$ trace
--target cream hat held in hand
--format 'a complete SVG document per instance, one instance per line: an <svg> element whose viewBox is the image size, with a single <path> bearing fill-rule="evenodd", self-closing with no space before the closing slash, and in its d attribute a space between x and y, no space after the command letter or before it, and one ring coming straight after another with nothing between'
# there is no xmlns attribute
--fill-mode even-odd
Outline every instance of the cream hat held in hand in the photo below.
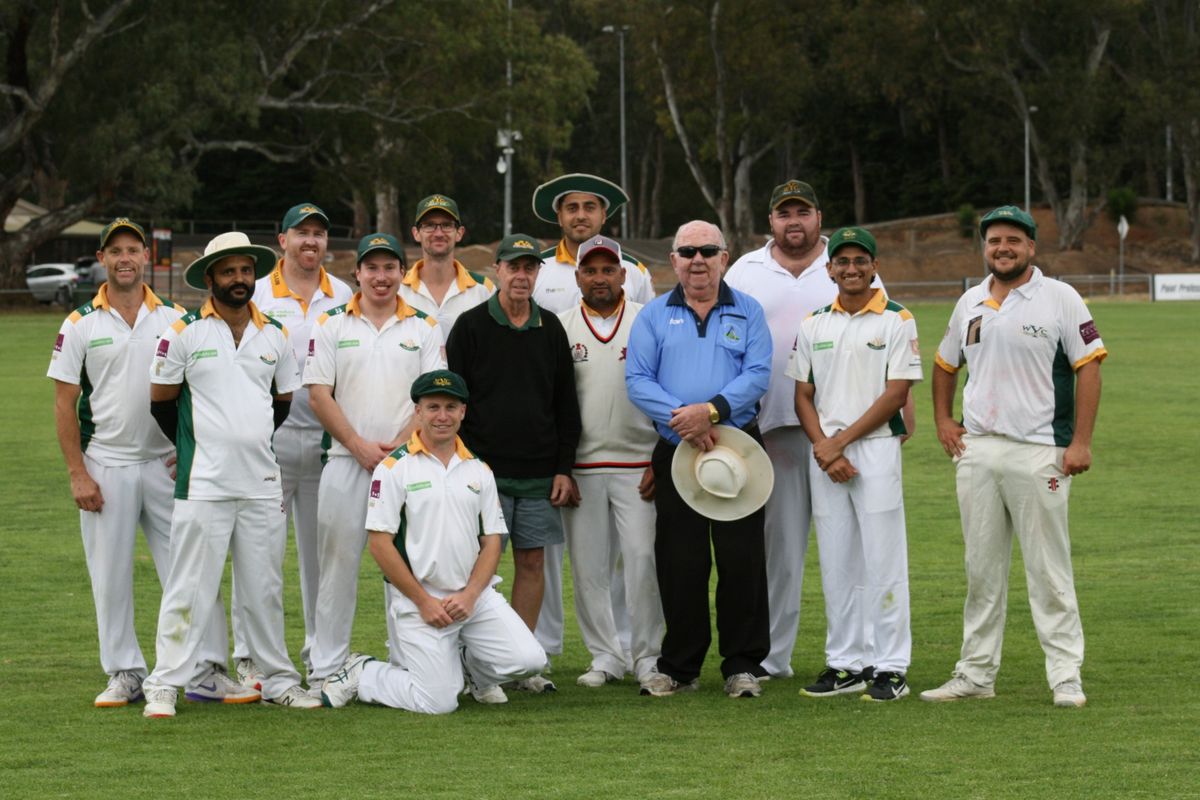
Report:
<svg viewBox="0 0 1200 800"><path fill-rule="evenodd" d="M711 520L730 521L747 517L764 506L773 488L774 478L773 468L764 450L750 435L739 429L726 425L714 427L717 438L716 445L712 451L702 452L686 441L680 443L673 458L671 471L673 482L681 498L694 510Z"/></svg>

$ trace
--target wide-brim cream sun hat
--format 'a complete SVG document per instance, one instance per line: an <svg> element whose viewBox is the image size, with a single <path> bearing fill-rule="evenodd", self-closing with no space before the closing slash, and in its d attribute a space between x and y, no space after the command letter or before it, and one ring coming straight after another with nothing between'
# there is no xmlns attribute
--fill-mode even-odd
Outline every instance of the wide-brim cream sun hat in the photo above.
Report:
<svg viewBox="0 0 1200 800"><path fill-rule="evenodd" d="M188 265L184 274L185 282L194 289L206 290L205 273L213 263L227 257L237 255L247 255L255 260L255 278L259 279L269 274L274 267L279 256L269 247L252 244L246 234L238 231L228 231L213 238L206 246L203 255Z"/></svg>
<svg viewBox="0 0 1200 800"><path fill-rule="evenodd" d="M703 516L716 521L731 521L747 517L764 506L774 486L774 471L769 458L760 444L745 431L726 425L716 426L717 442L712 451L702 452L686 441L681 442L674 455L671 468L672 479L678 493L685 503Z"/></svg>

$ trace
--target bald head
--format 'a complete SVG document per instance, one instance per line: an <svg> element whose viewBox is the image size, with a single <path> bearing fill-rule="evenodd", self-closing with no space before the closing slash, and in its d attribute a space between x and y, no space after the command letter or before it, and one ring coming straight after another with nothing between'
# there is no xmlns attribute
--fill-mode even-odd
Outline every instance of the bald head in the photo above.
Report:
<svg viewBox="0 0 1200 800"><path fill-rule="evenodd" d="M697 232L712 242L718 243L722 250L726 249L726 241L719 227L709 222L702 220L693 220L682 224L677 231L673 240L672 249L676 249L681 244L681 237L691 235Z"/></svg>
<svg viewBox="0 0 1200 800"><path fill-rule="evenodd" d="M705 221L696 220L681 225L675 236L671 256L672 266L688 299L706 302L716 297L721 278L728 261L725 239L717 226Z"/></svg>

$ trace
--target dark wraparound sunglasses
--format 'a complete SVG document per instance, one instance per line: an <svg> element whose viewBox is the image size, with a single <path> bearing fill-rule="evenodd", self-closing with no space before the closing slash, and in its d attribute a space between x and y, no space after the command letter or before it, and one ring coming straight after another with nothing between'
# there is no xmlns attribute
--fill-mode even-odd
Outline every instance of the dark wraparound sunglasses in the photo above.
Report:
<svg viewBox="0 0 1200 800"><path fill-rule="evenodd" d="M704 245L699 247L693 246L680 246L675 249L675 253L681 257L687 259L693 259L698 252L704 258L712 258L721 252L722 248L717 245Z"/></svg>

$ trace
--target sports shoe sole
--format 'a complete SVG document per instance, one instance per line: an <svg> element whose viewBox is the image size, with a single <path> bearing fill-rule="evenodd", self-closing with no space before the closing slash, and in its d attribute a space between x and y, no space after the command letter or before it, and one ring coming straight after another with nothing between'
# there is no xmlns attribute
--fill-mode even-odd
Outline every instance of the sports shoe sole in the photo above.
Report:
<svg viewBox="0 0 1200 800"><path fill-rule="evenodd" d="M259 702L262 698L260 693L256 692L254 694L241 697L211 697L189 692L185 692L185 699L190 702L201 703L230 704L246 704Z"/></svg>
<svg viewBox="0 0 1200 800"><path fill-rule="evenodd" d="M986 693L978 693L963 695L957 695L945 697L941 696L929 696L928 692L922 692L919 696L920 700L927 702L940 703L954 702L966 700L979 700L994 699L996 696L994 691L990 691Z"/></svg>
<svg viewBox="0 0 1200 800"><path fill-rule="evenodd" d="M897 693L894 696L882 698L875 697L867 693L862 694L860 700L867 702L885 703L897 700L910 695L910 688L906 685Z"/></svg>
<svg viewBox="0 0 1200 800"><path fill-rule="evenodd" d="M135 703L140 702L144 699L144 695L139 695L128 700L112 701L100 701L98 700L94 702L94 707L99 708L116 708L123 707Z"/></svg>
<svg viewBox="0 0 1200 800"><path fill-rule="evenodd" d="M803 688L798 691L801 695L812 698L821 698L837 696L849 694L860 694L866 690L867 686L865 682L860 683L837 689L826 692L810 692L807 688Z"/></svg>

